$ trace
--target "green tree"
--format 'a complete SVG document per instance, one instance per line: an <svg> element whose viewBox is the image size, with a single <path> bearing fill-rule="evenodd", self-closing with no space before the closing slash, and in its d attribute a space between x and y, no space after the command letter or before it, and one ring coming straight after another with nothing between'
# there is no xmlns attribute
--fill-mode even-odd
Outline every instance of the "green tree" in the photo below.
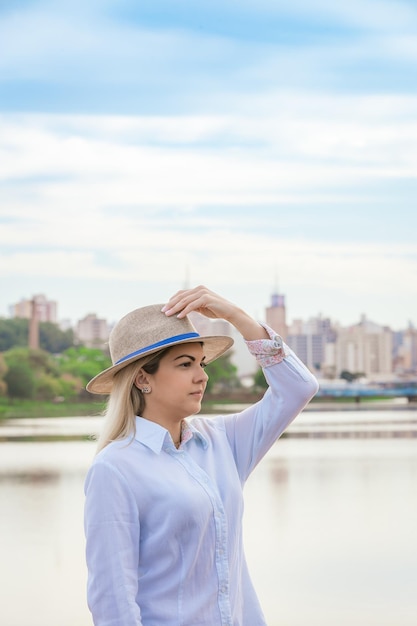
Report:
<svg viewBox="0 0 417 626"><path fill-rule="evenodd" d="M349 382L352 382L354 379L354 374L349 371L345 370L343 370L340 375L340 378L345 380Z"/></svg>
<svg viewBox="0 0 417 626"><path fill-rule="evenodd" d="M73 398L81 393L84 389L84 384L82 380L68 373L62 373L59 379L59 392L57 395L65 398L66 399Z"/></svg>
<svg viewBox="0 0 417 626"><path fill-rule="evenodd" d="M7 393L10 398L24 398L29 399L34 398L36 385L33 372L28 363L23 361L13 361L9 364L7 373L5 375L4 379L7 386Z"/></svg>
<svg viewBox="0 0 417 626"><path fill-rule="evenodd" d="M61 353L63 351L74 345L74 335L72 329L63 332L57 325L50 322L41 322L39 328L39 343L41 348L46 351L55 354Z"/></svg>
<svg viewBox="0 0 417 626"><path fill-rule="evenodd" d="M52 356L46 351L38 349L30 349L26 347L14 347L4 353L4 358L9 369L5 377L5 381L7 385L7 393L9 397L20 398L50 399L54 397L59 386L58 378L60 374L56 363Z"/></svg>
<svg viewBox="0 0 417 626"><path fill-rule="evenodd" d="M4 367L8 368L7 373L3 373L4 382L7 387L7 396L15 398L31 398L41 400L52 400L58 397L69 398L79 395L83 392L87 382L99 372L111 365L110 358L100 350L81 347L68 348L60 355L55 356L44 350L39 349L35 350L24 347L15 347L3 353ZM0 394L2 387L2 369L0 360Z"/></svg>
<svg viewBox="0 0 417 626"><path fill-rule="evenodd" d="M56 358L56 361L60 370L61 374L68 374L80 380L82 388L86 385L88 381L100 372L111 365L110 357L101 350L96 348L89 348L82 346L78 346L69 348Z"/></svg>
<svg viewBox="0 0 417 626"><path fill-rule="evenodd" d="M254 384L255 388L260 389L264 389L268 388L268 384L264 375L262 368L259 368L255 374L254 377Z"/></svg>
<svg viewBox="0 0 417 626"><path fill-rule="evenodd" d="M29 325L29 320L20 318L5 319L0 317L0 353L16 347L28 347ZM54 354L61 352L74 344L73 330L62 331L57 324L49 322L40 322L39 327L39 344L41 349Z"/></svg>
<svg viewBox="0 0 417 626"><path fill-rule="evenodd" d="M353 373L347 370L343 370L340 375L340 378L345 380L349 382L353 382L353 381L363 377L366 375L362 372L357 372Z"/></svg>
<svg viewBox="0 0 417 626"><path fill-rule="evenodd" d="M8 319L0 318L0 352L3 352L15 346L28 346L28 320L19 318Z"/></svg>
<svg viewBox="0 0 417 626"><path fill-rule="evenodd" d="M239 387L240 383L237 374L237 368L231 361L231 354L225 354L206 366L206 372L209 377L206 389L208 393Z"/></svg>
<svg viewBox="0 0 417 626"><path fill-rule="evenodd" d="M49 374L43 372L38 376L36 383L36 398L39 400L52 400L60 396L61 388L59 379L54 377Z"/></svg>

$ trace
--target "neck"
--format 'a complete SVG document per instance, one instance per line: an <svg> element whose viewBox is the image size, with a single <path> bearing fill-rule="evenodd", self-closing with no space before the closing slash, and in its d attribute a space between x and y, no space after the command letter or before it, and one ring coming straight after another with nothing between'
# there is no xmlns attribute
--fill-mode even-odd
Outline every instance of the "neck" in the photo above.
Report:
<svg viewBox="0 0 417 626"><path fill-rule="evenodd" d="M179 420L174 421L163 420L158 418L156 419L149 415L147 411L143 411L142 417L151 421L158 424L167 430L170 434L174 444L179 446L181 439L182 422L183 418Z"/></svg>
<svg viewBox="0 0 417 626"><path fill-rule="evenodd" d="M181 433L182 427L181 429L181 424L180 422L179 427L180 428L173 429L169 429L170 434L176 448L180 447L181 439Z"/></svg>

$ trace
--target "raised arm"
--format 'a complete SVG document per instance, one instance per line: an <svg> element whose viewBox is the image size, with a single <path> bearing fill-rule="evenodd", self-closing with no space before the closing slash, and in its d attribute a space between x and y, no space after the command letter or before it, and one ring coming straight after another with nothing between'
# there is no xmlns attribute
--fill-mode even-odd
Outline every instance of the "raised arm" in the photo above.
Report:
<svg viewBox="0 0 417 626"><path fill-rule="evenodd" d="M239 331L247 343L249 349L264 370L269 387L262 400L240 413L222 418L234 453L238 470L243 482L271 446L317 391L317 381L307 368L272 329L260 324L239 307L203 286L199 286L192 289L177 292L162 309L166 315L176 315L183 317L194 310L210 318L219 318L227 320Z"/></svg>
<svg viewBox="0 0 417 626"><path fill-rule="evenodd" d="M201 285L192 289L178 291L167 303L162 310L167 316L176 315L181 318L194 311L213 319L225 319L237 329L246 341L251 341L261 339L266 339L269 337L264 327L255 320L239 307L205 287Z"/></svg>

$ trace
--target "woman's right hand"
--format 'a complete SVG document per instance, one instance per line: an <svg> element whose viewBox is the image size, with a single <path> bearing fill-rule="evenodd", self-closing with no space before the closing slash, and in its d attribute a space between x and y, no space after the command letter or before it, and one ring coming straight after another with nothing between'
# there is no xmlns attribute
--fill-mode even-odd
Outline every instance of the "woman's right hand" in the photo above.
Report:
<svg viewBox="0 0 417 626"><path fill-rule="evenodd" d="M168 316L176 314L178 318L182 318L194 311L213 319L224 319L228 321L241 333L245 340L251 340L268 338L268 334L263 327L244 311L236 305L227 300L204 286L201 285L192 289L181 290L172 296L161 310Z"/></svg>

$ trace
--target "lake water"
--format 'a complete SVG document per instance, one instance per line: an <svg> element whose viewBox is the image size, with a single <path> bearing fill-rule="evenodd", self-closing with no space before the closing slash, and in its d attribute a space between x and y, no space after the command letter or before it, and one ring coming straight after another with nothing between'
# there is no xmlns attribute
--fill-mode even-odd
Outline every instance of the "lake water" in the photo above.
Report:
<svg viewBox="0 0 417 626"><path fill-rule="evenodd" d="M254 472L245 489L245 538L247 555L253 579L270 626L415 626L417 619L417 425L416 411L304 412L288 430L289 437L281 438ZM96 445L90 441L15 441L0 442L0 626L92 626L85 600L86 571L84 562L83 509L83 482ZM46 420L44 428L72 435L83 426L90 433L99 427L97 420ZM41 422L19 421L0 426L0 437L27 436L33 428L45 436Z"/></svg>

